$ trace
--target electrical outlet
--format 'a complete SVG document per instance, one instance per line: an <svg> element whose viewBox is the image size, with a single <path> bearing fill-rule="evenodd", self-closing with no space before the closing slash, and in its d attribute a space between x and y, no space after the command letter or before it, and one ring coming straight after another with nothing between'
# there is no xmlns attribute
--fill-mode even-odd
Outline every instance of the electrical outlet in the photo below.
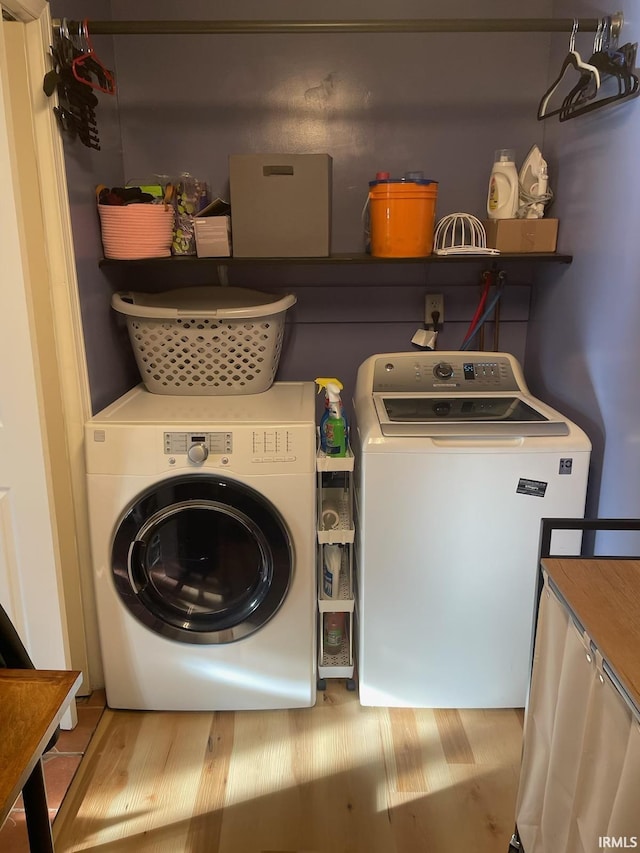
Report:
<svg viewBox="0 0 640 853"><path fill-rule="evenodd" d="M441 328L444 322L444 299L443 294L431 293L427 293L425 297L425 324L428 329L437 326L437 331ZM434 314L437 314L437 320L434 324Z"/></svg>

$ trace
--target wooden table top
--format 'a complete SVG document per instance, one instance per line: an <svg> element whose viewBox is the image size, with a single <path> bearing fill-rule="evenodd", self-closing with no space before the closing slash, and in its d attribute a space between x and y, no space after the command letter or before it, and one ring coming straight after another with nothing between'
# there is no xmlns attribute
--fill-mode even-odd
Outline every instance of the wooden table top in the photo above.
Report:
<svg viewBox="0 0 640 853"><path fill-rule="evenodd" d="M34 767L41 756L56 728L60 719L81 683L81 673L76 671L0 669L0 826L4 822Z"/></svg>
<svg viewBox="0 0 640 853"><path fill-rule="evenodd" d="M575 615L583 626L599 651L635 704L640 708L640 559L579 558L543 558L542 565Z"/></svg>

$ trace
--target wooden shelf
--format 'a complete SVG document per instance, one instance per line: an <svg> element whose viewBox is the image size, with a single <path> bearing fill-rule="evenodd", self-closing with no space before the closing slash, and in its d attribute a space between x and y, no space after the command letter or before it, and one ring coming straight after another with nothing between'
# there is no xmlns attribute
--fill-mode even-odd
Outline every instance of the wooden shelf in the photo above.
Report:
<svg viewBox="0 0 640 853"><path fill-rule="evenodd" d="M285 257L251 258L232 257L202 258L193 255L131 260L100 259L99 266L128 265L139 266L158 265L185 265L210 263L221 266L264 265L330 265L340 264L357 265L440 264L444 265L478 263L491 264L503 262L544 263L557 263L568 264L572 262L572 255L555 253L523 253L519 254L505 253L496 256L482 255L464 255L446 256L432 255L415 258L378 258L365 253L338 253L325 257Z"/></svg>

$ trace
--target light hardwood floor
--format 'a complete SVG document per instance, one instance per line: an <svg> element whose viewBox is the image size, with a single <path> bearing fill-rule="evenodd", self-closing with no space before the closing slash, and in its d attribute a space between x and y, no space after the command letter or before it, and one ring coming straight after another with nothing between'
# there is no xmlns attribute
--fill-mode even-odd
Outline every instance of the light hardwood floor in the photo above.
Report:
<svg viewBox="0 0 640 853"><path fill-rule="evenodd" d="M250 712L183 713L106 711L53 825L57 853L88 850L110 853L118 851L193 853L506 853L513 828L522 739L522 710L422 710L363 708L342 681L330 680L312 709Z"/></svg>

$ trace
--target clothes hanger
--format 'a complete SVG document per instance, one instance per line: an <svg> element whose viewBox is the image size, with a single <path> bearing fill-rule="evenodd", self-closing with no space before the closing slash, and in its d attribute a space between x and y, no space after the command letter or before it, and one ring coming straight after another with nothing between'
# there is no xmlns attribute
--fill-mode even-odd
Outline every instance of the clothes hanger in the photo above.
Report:
<svg viewBox="0 0 640 853"><path fill-rule="evenodd" d="M565 121L595 110L607 105L624 101L637 96L640 92L640 79L637 75L632 73L627 84L621 82L621 78L618 78L618 92L606 97L593 98L592 100L586 100L580 101L577 105L572 102L564 104L560 112L559 117L559 121Z"/></svg>
<svg viewBox="0 0 640 853"><path fill-rule="evenodd" d="M98 150L100 149L95 110L98 100L92 88L73 74L72 63L81 53L70 34L67 19L63 18L54 36L51 52L54 66L45 76L43 83L43 90L48 97L57 92L58 104L52 109L62 131L71 139L78 138L85 146Z"/></svg>
<svg viewBox="0 0 640 853"><path fill-rule="evenodd" d="M570 104L578 101L583 102L594 98L598 91L592 74L581 74L579 80L570 92L566 96L560 109L560 114ZM604 17L599 20L594 42L592 56L604 47L604 35L606 26ZM594 64L590 59L588 64ZM602 76L599 81L602 85ZM596 66L600 72L600 68Z"/></svg>
<svg viewBox="0 0 640 853"><path fill-rule="evenodd" d="M637 96L640 92L640 79L635 72L635 65L638 45L629 43L619 47L610 43L610 19L601 19L594 43L594 51L589 61L601 72L601 87L595 92L589 92L589 83L585 90L578 84L565 99L559 115L559 121L565 121L607 105ZM605 94L614 90L614 83L617 90L610 94ZM606 96L596 98L600 93Z"/></svg>
<svg viewBox="0 0 640 853"><path fill-rule="evenodd" d="M71 62L72 73L77 81L87 85L96 90L113 95L116 90L113 74L106 68L97 55L93 47L88 28L88 20L84 19L79 26L80 34L83 45L79 53Z"/></svg>
<svg viewBox="0 0 640 853"><path fill-rule="evenodd" d="M568 70L572 68L580 73L581 77L579 83L583 88L593 83L596 94L600 86L600 72L594 65L584 62L575 48L575 38L578 27L578 20L574 18L569 47L569 51L564 61L558 76L544 95L539 103L537 118L542 120L561 113L562 105L554 110L547 110L549 102L563 80Z"/></svg>

